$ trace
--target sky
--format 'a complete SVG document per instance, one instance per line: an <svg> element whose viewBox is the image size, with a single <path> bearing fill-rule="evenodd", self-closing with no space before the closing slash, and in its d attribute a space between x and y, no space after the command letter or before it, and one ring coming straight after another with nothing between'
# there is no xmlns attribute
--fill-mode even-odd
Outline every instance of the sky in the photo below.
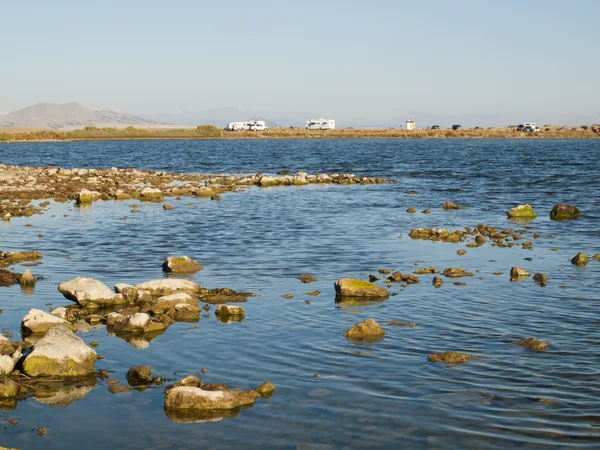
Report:
<svg viewBox="0 0 600 450"><path fill-rule="evenodd" d="M75 101L90 107L112 109L138 114L175 113L184 110L198 111L232 105L264 111L320 111L330 116L383 118L434 115L499 115L522 122L540 117L579 117L600 122L600 0L557 0L347 1L327 0L262 1L106 0L99 2L60 0L0 0L2 56L0 66L0 112L7 112L40 102L61 103Z"/></svg>

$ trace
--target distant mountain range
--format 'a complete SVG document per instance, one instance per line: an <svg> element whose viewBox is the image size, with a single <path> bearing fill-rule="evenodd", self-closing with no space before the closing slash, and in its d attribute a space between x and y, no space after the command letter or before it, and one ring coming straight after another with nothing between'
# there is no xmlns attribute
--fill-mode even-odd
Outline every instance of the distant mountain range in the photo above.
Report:
<svg viewBox="0 0 600 450"><path fill-rule="evenodd" d="M109 110L96 110L74 103L58 104L40 103L0 116L0 127L18 127L63 130L83 128L87 126L124 128L128 126L145 127L159 127L167 125L154 120L149 120L141 117Z"/></svg>

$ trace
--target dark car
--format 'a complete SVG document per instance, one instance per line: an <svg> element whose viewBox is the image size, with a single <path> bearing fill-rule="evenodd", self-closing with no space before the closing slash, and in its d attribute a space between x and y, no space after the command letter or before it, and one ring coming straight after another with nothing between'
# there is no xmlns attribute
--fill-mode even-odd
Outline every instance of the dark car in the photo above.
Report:
<svg viewBox="0 0 600 450"><path fill-rule="evenodd" d="M524 131L525 127L523 124L520 124L518 125L516 130L519 131Z"/></svg>
<svg viewBox="0 0 600 450"><path fill-rule="evenodd" d="M431 125L431 130L439 130L440 128L440 126L438 125L433 125L432 127Z"/></svg>
<svg viewBox="0 0 600 450"><path fill-rule="evenodd" d="M452 130L455 131L460 129L463 127L460 125L452 125Z"/></svg>

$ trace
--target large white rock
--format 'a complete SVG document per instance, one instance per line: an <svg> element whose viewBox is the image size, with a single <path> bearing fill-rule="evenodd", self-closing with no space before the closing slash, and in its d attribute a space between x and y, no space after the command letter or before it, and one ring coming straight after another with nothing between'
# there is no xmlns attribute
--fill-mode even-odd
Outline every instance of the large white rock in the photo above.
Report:
<svg viewBox="0 0 600 450"><path fill-rule="evenodd" d="M32 333L45 333L51 328L58 325L64 325L72 330L71 324L67 321L61 318L45 312L39 309L31 308L22 321L22 329L23 329Z"/></svg>
<svg viewBox="0 0 600 450"><path fill-rule="evenodd" d="M10 356L6 355L1 355L0 358L0 376L4 376L9 375L13 372L15 364Z"/></svg>
<svg viewBox="0 0 600 450"><path fill-rule="evenodd" d="M94 364L97 357L96 352L85 344L80 338L76 336L65 325L58 325L50 329L43 338L36 343L32 352L27 355L22 366L22 372L29 377L59 376L64 377L82 376L92 374L94 370Z"/></svg>
<svg viewBox="0 0 600 450"><path fill-rule="evenodd" d="M123 303L123 296L112 292L108 287L98 280L91 278L78 277L62 283L57 288L66 298L76 302L84 307L91 303L101 306L105 306Z"/></svg>
<svg viewBox="0 0 600 450"><path fill-rule="evenodd" d="M200 286L188 280L170 278L170 279L153 280L136 285L134 288L149 291L154 296L165 296L178 293L185 293L194 294L200 291Z"/></svg>

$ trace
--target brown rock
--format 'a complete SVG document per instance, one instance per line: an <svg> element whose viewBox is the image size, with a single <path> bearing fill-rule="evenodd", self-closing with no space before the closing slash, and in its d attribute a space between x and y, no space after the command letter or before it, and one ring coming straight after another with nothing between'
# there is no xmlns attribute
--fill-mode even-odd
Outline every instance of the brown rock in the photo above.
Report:
<svg viewBox="0 0 600 450"><path fill-rule="evenodd" d="M544 351L547 347L547 343L543 341L539 340L535 338L527 338L515 341L512 343L535 351Z"/></svg>
<svg viewBox="0 0 600 450"><path fill-rule="evenodd" d="M466 362L472 358L472 356L468 354L464 353L456 352L439 352L441 353L436 353L429 355L428 360L434 363L440 362L448 364L460 364Z"/></svg>
<svg viewBox="0 0 600 450"><path fill-rule="evenodd" d="M577 265L584 265L588 263L588 259L584 253L581 252L571 259L571 263Z"/></svg>
<svg viewBox="0 0 600 450"><path fill-rule="evenodd" d="M304 274L305 275L298 276L297 279L304 283L310 283L318 281L318 279L312 275Z"/></svg>
<svg viewBox="0 0 600 450"><path fill-rule="evenodd" d="M385 335L385 331L381 327L375 320L371 319L366 319L365 321L359 322L349 329L344 333L344 337L352 339L357 339L373 337L380 337Z"/></svg>

